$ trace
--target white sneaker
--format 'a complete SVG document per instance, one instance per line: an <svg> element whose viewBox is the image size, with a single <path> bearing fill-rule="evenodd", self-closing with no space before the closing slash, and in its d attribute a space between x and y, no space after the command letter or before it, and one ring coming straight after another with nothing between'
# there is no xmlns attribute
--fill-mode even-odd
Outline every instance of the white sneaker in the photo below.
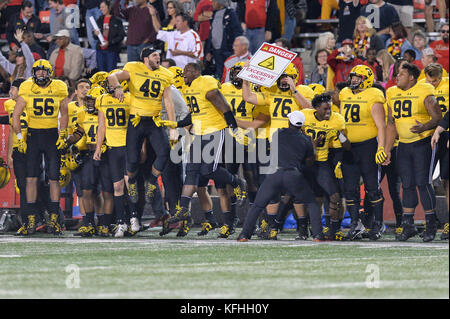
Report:
<svg viewBox="0 0 450 319"><path fill-rule="evenodd" d="M139 221L137 217L134 217L130 219L131 229L131 231L136 232L138 232L140 230L140 226Z"/></svg>
<svg viewBox="0 0 450 319"><path fill-rule="evenodd" d="M127 230L127 225L125 224L119 224L116 231L114 236L115 238L119 238L124 237L125 230L126 232Z"/></svg>

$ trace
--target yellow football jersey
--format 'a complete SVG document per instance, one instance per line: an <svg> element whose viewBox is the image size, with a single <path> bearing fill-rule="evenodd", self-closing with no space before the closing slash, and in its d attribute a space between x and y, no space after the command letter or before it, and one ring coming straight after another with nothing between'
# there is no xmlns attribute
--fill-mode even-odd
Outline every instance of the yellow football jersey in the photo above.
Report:
<svg viewBox="0 0 450 319"><path fill-rule="evenodd" d="M78 117L78 113L84 110L84 106L79 106L79 104L77 101L73 101L68 104L68 118L69 116L68 125L68 134L73 134L76 128L76 125Z"/></svg>
<svg viewBox="0 0 450 319"><path fill-rule="evenodd" d="M327 161L330 147L332 142L338 138L338 132L344 130L345 126L345 121L343 117L338 113L332 112L329 120L319 121L315 115L317 110L311 109L303 109L302 111L305 116L305 122L302 128L305 134L309 135L314 139L319 139L319 140L316 146L316 161Z"/></svg>
<svg viewBox="0 0 450 319"><path fill-rule="evenodd" d="M27 113L29 117L28 122L28 127L35 129L43 129L58 128L58 119L60 103L68 96L68 90L67 85L62 81L53 79L47 87L43 88L35 84L33 80L30 78L20 85L19 94L25 100Z"/></svg>
<svg viewBox="0 0 450 319"><path fill-rule="evenodd" d="M422 69L420 74L417 80L418 82L426 79L425 71L426 70ZM448 77L448 73L445 69L442 70L443 72L442 76L443 78Z"/></svg>
<svg viewBox="0 0 450 319"><path fill-rule="evenodd" d="M131 96L131 104L130 114L138 114L141 116L156 116L161 112L162 108L161 102L164 90L168 87L173 84L173 74L167 69L161 66L156 70L151 70L146 67L144 63L140 62L127 62L122 70L129 72L130 78L128 85Z"/></svg>
<svg viewBox="0 0 450 319"><path fill-rule="evenodd" d="M261 93L256 93L257 97L257 106L268 106L268 114L271 118L270 125L270 138L277 129L282 128L286 128L290 125L287 123L289 123L287 115L292 112L297 110L301 110L301 106L297 101L290 90L285 92L280 90L277 87L277 90L268 90Z"/></svg>
<svg viewBox="0 0 450 319"><path fill-rule="evenodd" d="M332 112L340 113L340 107L332 103L331 104L331 108Z"/></svg>
<svg viewBox="0 0 450 319"><path fill-rule="evenodd" d="M340 91L339 97L341 104L341 114L345 120L345 132L347 137L351 143L357 143L369 140L376 137L378 133L378 130L376 126L371 113L373 105L377 103L385 104L385 98L382 91L376 88L369 88L359 93L355 94L353 92L350 88L346 87Z"/></svg>
<svg viewBox="0 0 450 319"><path fill-rule="evenodd" d="M252 113L254 105L244 102L242 94L242 89L238 89L232 84L229 82L225 82L227 83L222 84L221 91L222 94L230 105L233 113L236 119L247 121L252 121L253 117L252 118Z"/></svg>
<svg viewBox="0 0 450 319"><path fill-rule="evenodd" d="M441 109L442 115L443 117L449 108L449 85L450 85L449 81L449 77L443 77L439 84L437 88L435 88L435 92L434 94L439 105Z"/></svg>
<svg viewBox="0 0 450 319"><path fill-rule="evenodd" d="M309 101L311 102L315 95L314 89L313 91L310 87L309 87L305 85L298 85L296 88L297 91L304 97Z"/></svg>
<svg viewBox="0 0 450 319"><path fill-rule="evenodd" d="M86 144L89 145L96 145L98 126L98 115L88 113L88 112L84 110L78 114L77 125L79 125L84 130L86 138Z"/></svg>
<svg viewBox="0 0 450 319"><path fill-rule="evenodd" d="M11 128L12 130L13 122L13 114L16 101L12 99L8 99L8 100L4 102L4 107L9 116L9 120ZM26 110L25 108L24 110L20 117L21 128L21 132L24 139L26 141L28 126L28 120ZM13 139L12 146L13 148L18 147L18 143L16 134L13 131L12 137L13 135Z"/></svg>
<svg viewBox="0 0 450 319"><path fill-rule="evenodd" d="M130 93L125 93L125 100L121 102L109 94L105 94L96 99L96 108L105 115L105 131L106 145L112 147L119 147L126 146L126 137L128 120L130 112Z"/></svg>
<svg viewBox="0 0 450 319"><path fill-rule="evenodd" d="M433 134L434 129L423 132L420 134L414 133L410 131L411 127L417 124L416 121L423 123L428 122L431 118L424 104L425 98L431 95L434 95L435 89L431 84L420 82L409 89L405 91L395 86L388 89L386 93L388 106L390 107L395 123L399 137L399 141L402 143L411 143L420 140Z"/></svg>
<svg viewBox="0 0 450 319"><path fill-rule="evenodd" d="M223 113L219 110L206 98L206 94L210 91L216 89L220 90L220 83L214 78L210 76L200 76L192 81L191 85L184 89L184 96L189 106L192 118L193 128L194 135L206 135L223 129L228 126L225 120Z"/></svg>

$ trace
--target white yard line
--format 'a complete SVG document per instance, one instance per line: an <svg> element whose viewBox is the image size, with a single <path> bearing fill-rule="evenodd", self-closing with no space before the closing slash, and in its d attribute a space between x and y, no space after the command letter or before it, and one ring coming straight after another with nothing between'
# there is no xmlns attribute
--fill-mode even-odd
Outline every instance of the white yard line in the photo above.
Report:
<svg viewBox="0 0 450 319"><path fill-rule="evenodd" d="M49 237L31 238L24 238L5 235L0 237L0 244L17 243L48 243L83 244L117 243L122 244L131 244L160 245L171 244L195 246L212 246L216 245L221 246L233 246L237 245L243 247L248 245L267 246L271 246L280 245L292 247L301 247L329 245L342 246L351 246L361 248L384 248L405 247L422 248L449 249L449 243L436 241L429 243L405 242L364 242L360 241L346 242L324 242L316 243L309 241L302 242L294 240L284 240L272 241L254 240L244 243L237 242L236 240L206 239L199 240L193 239L178 239L164 238L160 239L140 238L113 239L91 238L66 237L58 238Z"/></svg>

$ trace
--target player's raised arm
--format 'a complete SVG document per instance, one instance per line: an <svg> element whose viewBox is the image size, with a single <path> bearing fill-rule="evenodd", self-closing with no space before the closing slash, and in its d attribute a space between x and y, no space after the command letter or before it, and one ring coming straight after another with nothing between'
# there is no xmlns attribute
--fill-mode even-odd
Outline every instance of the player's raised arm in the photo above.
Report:
<svg viewBox="0 0 450 319"><path fill-rule="evenodd" d="M236 128L237 124L233 114L229 105L225 98L222 94L218 89L215 89L208 92L207 91L206 97L214 106L224 114L225 119L227 123L230 128Z"/></svg>
<svg viewBox="0 0 450 319"><path fill-rule="evenodd" d="M121 87L121 82L123 81L127 81L130 79L130 75L128 71L124 70L108 75L107 79L109 87L114 91L113 96L121 101L122 103L125 98L122 86Z"/></svg>

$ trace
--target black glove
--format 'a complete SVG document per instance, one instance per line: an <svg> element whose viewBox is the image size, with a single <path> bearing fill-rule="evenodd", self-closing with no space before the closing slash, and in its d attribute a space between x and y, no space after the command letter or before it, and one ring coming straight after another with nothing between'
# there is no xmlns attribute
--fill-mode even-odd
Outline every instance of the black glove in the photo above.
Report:
<svg viewBox="0 0 450 319"><path fill-rule="evenodd" d="M227 111L229 112L224 113L224 116L228 126L229 127L232 129L233 129L237 128L237 124L234 116L232 112L231 111Z"/></svg>

